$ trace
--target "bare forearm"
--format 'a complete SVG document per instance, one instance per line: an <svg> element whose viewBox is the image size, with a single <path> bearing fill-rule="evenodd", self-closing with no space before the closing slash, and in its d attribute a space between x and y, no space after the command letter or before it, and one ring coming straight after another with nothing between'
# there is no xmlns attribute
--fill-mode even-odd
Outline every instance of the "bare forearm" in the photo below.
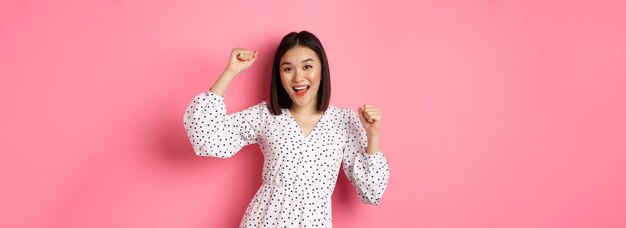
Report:
<svg viewBox="0 0 626 228"><path fill-rule="evenodd" d="M228 87L232 81L236 76L238 73L235 72L227 68L223 72L210 89L211 92L218 95L223 97Z"/></svg>
<svg viewBox="0 0 626 228"><path fill-rule="evenodd" d="M369 135L367 136L368 138L367 153L371 155L373 155L380 150L379 143L379 139L378 135Z"/></svg>

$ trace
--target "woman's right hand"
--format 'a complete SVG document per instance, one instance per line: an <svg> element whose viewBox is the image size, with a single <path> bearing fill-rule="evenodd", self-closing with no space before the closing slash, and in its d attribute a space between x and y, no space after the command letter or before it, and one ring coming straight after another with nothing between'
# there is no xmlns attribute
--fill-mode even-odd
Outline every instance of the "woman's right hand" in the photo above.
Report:
<svg viewBox="0 0 626 228"><path fill-rule="evenodd" d="M236 74L237 74L243 71L251 66L255 61L257 57L258 53L258 51L254 51L254 52L250 50L242 48L234 48L231 53L228 65L227 66L227 70L229 70Z"/></svg>

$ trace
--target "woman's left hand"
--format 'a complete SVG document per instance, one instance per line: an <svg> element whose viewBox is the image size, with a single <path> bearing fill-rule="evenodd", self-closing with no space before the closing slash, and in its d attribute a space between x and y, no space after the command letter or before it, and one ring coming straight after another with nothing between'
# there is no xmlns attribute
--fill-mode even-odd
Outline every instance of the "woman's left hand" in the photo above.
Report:
<svg viewBox="0 0 626 228"><path fill-rule="evenodd" d="M366 104L361 107L359 107L358 111L360 120L369 137L378 136L380 126L382 118L382 113L380 109L371 105Z"/></svg>

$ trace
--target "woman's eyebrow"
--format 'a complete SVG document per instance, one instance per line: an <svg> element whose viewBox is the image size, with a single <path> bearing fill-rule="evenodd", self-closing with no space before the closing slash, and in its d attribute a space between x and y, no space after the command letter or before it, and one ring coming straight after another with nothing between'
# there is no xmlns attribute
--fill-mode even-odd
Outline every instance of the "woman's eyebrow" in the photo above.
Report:
<svg viewBox="0 0 626 228"><path fill-rule="evenodd" d="M282 63L281 66L284 65L291 65L291 62L288 62L286 61ZM309 58L307 59L302 61L302 63L309 61L315 61L313 59Z"/></svg>

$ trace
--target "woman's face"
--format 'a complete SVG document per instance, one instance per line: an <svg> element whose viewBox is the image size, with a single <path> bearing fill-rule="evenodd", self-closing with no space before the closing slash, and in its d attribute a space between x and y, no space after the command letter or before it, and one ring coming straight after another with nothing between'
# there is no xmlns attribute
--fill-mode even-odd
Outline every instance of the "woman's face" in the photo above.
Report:
<svg viewBox="0 0 626 228"><path fill-rule="evenodd" d="M316 53L311 49L304 46L296 45L285 53L280 60L280 75L283 87L290 97L292 101L292 105L296 105L302 107L310 105L316 106L317 94L321 79L321 63Z"/></svg>

